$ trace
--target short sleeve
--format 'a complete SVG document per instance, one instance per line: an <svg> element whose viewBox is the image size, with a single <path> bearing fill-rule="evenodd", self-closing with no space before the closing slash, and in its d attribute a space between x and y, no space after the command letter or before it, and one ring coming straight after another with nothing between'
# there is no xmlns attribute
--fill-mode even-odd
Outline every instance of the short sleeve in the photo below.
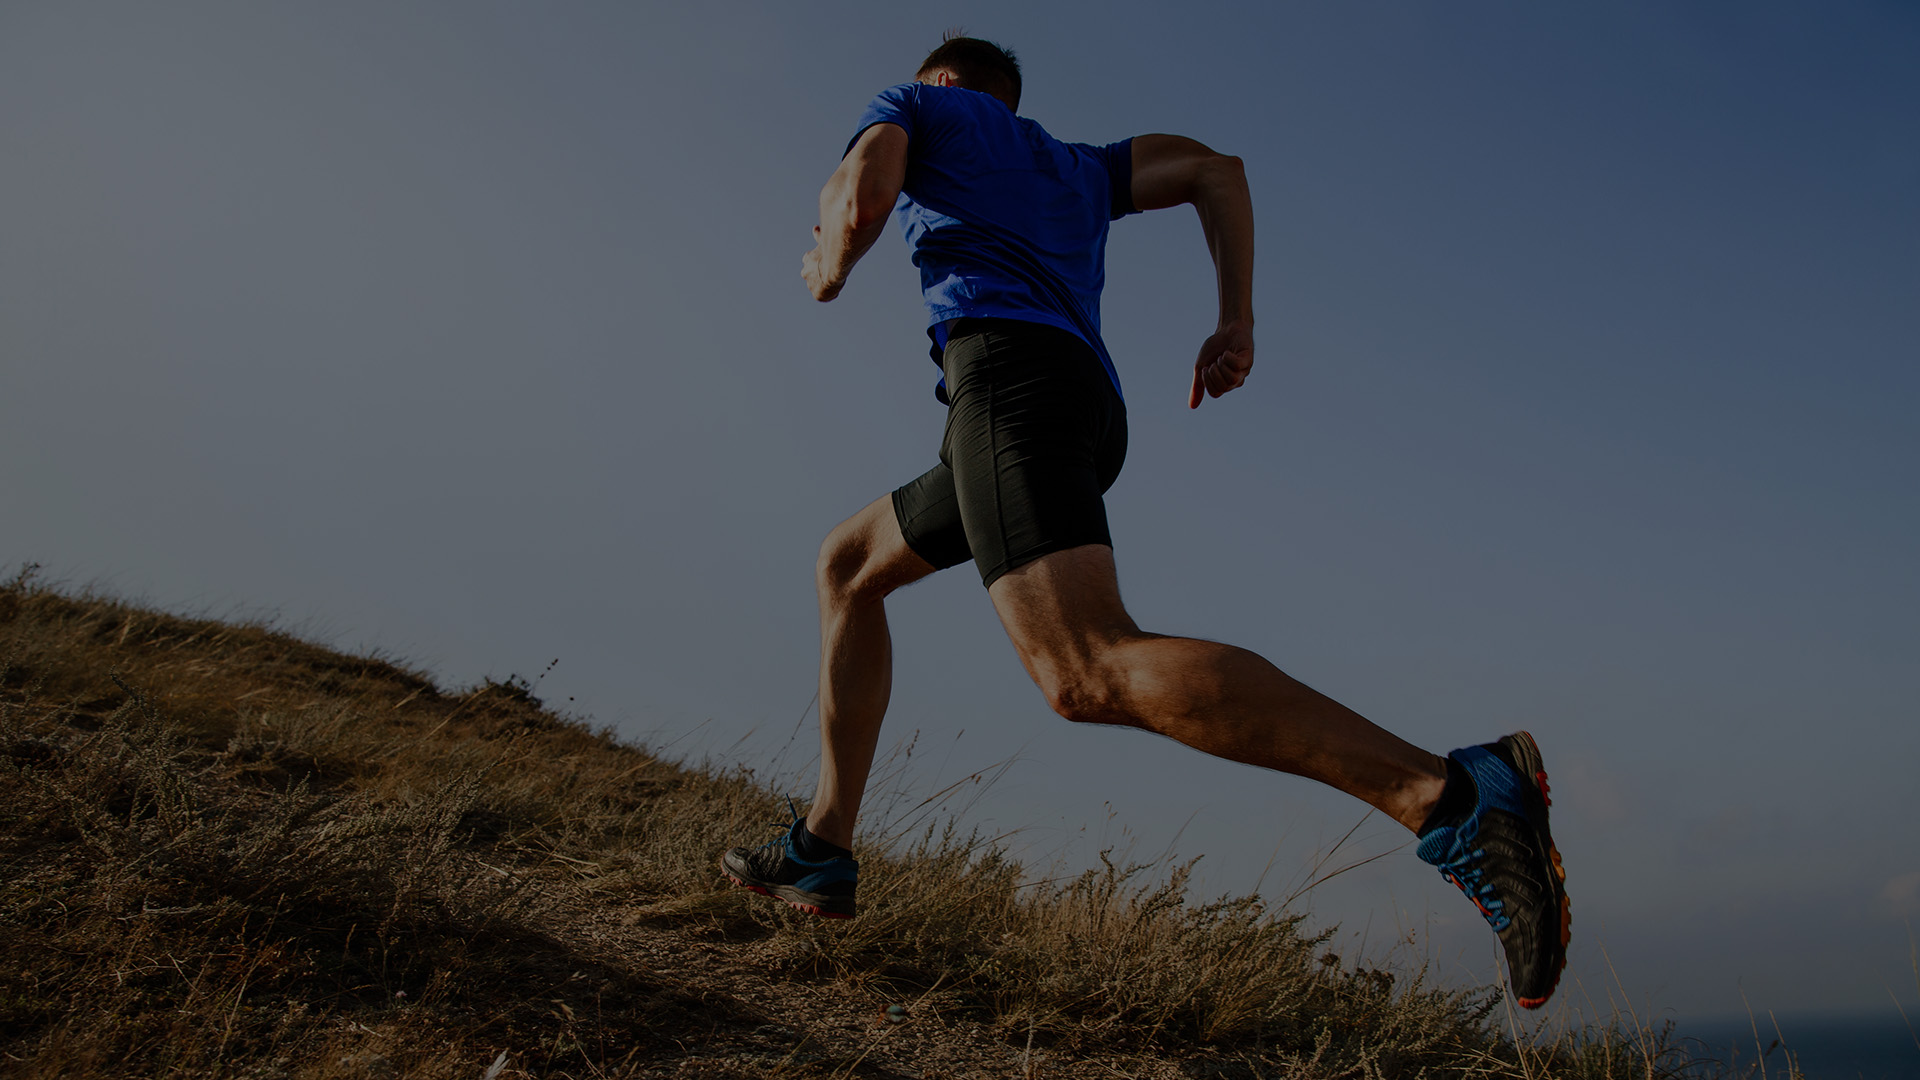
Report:
<svg viewBox="0 0 1920 1080"><path fill-rule="evenodd" d="M1099 148L1106 165L1110 188L1110 220L1117 220L1122 217L1139 212L1131 197L1131 137Z"/></svg>
<svg viewBox="0 0 1920 1080"><path fill-rule="evenodd" d="M911 138L914 131L914 117L917 111L917 83L906 83L886 89L875 97L861 116L855 132L843 151L843 157L850 151L867 129L878 123L891 123L902 127Z"/></svg>

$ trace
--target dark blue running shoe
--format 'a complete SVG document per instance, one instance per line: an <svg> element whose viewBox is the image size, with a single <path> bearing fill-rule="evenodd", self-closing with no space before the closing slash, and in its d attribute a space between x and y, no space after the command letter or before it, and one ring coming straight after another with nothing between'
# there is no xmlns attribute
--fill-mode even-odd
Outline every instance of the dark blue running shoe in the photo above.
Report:
<svg viewBox="0 0 1920 1080"><path fill-rule="evenodd" d="M1561 857L1553 843L1548 823L1549 789L1541 755L1531 734L1523 731L1492 743L1454 751L1448 756L1466 770L1477 790L1476 806L1461 822L1438 825L1421 835L1417 853L1472 900L1498 936L1505 950L1514 997L1523 1008L1538 1008L1550 998L1564 967L1570 934L1570 912Z"/></svg>
<svg viewBox="0 0 1920 1080"><path fill-rule="evenodd" d="M810 862L801 858L792 839L802 820L796 813L791 824L773 826L786 830L779 836L758 848L736 847L724 854L721 863L724 874L736 884L762 894L778 898L799 909L825 918L851 918L856 914L854 894L858 875L857 860L840 856L821 862Z"/></svg>

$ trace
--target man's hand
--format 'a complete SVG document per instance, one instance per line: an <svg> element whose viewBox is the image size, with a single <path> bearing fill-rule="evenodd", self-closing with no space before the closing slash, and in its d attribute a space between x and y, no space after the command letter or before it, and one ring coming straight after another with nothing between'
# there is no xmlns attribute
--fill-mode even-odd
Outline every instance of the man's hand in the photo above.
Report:
<svg viewBox="0 0 1920 1080"><path fill-rule="evenodd" d="M845 285L844 279L835 282L830 275L830 269L826 266L821 241L822 229L815 225L813 232L815 247L803 256L801 274L816 301L825 302L833 300Z"/></svg>
<svg viewBox="0 0 1920 1080"><path fill-rule="evenodd" d="M1189 409L1197 409L1201 403L1203 388L1207 395L1217 398L1243 384L1252 367L1254 348L1251 323L1236 322L1223 325L1202 344L1195 365L1189 400Z"/></svg>

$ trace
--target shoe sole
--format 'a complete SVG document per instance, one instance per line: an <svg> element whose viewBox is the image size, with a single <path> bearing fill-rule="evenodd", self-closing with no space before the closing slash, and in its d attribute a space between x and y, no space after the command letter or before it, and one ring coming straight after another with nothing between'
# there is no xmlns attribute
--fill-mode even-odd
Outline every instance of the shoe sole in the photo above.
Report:
<svg viewBox="0 0 1920 1080"><path fill-rule="evenodd" d="M734 884L759 894L780 900L799 910L822 918L835 919L849 919L855 916L853 912L831 910L824 905L832 902L834 898L817 896L788 886L774 885L764 885L744 879L730 871L722 869L724 876Z"/></svg>
<svg viewBox="0 0 1920 1080"><path fill-rule="evenodd" d="M1536 1009L1545 1004L1555 990L1566 963L1565 951L1571 937L1570 899L1564 884L1566 876L1561 855L1552 839L1550 829L1545 829L1550 863L1557 880L1556 891L1559 896L1559 941L1561 949L1560 962L1545 993L1538 997L1518 999L1518 1004L1524 1009ZM1546 808L1551 806L1548 778L1539 748L1530 733L1523 730L1512 737L1520 772L1533 780L1542 802L1542 821L1546 819Z"/></svg>

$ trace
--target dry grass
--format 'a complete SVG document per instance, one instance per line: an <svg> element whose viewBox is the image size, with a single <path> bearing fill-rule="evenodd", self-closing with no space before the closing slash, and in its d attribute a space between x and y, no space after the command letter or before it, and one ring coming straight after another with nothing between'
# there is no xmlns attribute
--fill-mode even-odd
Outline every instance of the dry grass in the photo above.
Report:
<svg viewBox="0 0 1920 1080"><path fill-rule="evenodd" d="M1513 1031L1495 993L1438 988L1422 972L1345 965L1290 915L1249 897L1198 904L1185 895L1185 870L1107 864L1070 880L1040 884L994 845L934 825L911 839L863 851L862 917L845 924L811 920L719 883L715 857L785 815L749 772L686 768L544 710L520 679L448 694L399 664L337 654L265 627L186 619L39 586L27 571L0 587L0 935L0 1047L9 1077L308 1077L1002 1075L1673 1077L1688 1065L1684 1048L1636 1023L1545 1036ZM827 1037L826 1002L909 1001L929 1032L919 1059ZM957 1039L992 1044L972 1056Z"/></svg>

